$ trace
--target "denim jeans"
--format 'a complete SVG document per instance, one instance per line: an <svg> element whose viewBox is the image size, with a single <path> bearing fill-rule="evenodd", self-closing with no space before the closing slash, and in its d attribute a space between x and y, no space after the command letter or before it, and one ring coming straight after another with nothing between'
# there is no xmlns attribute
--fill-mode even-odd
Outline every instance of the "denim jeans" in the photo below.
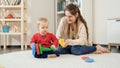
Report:
<svg viewBox="0 0 120 68"><path fill-rule="evenodd" d="M96 46L82 46L78 45L72 46L68 45L70 46L65 47L67 48L62 48L60 45L58 48L58 52L60 52L62 54L70 54L79 55L86 54L96 51Z"/></svg>

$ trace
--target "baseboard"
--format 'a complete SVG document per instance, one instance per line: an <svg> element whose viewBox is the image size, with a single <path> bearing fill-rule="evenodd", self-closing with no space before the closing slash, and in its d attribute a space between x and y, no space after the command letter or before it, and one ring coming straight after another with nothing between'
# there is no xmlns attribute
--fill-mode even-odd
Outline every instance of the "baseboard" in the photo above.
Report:
<svg viewBox="0 0 120 68"><path fill-rule="evenodd" d="M109 46L106 44L93 44L93 46L99 45L104 46Z"/></svg>
<svg viewBox="0 0 120 68"><path fill-rule="evenodd" d="M13 47L14 48L20 48L22 46L20 45L8 45L5 47L9 48ZM0 47L3 48L5 46L1 45ZM27 45L28 48L30 48L30 45Z"/></svg>

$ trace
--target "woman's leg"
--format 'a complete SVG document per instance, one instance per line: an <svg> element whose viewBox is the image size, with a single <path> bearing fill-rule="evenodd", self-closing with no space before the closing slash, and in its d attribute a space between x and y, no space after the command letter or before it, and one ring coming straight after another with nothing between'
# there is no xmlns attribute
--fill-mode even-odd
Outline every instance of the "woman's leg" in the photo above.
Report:
<svg viewBox="0 0 120 68"><path fill-rule="evenodd" d="M97 48L96 52L99 51L101 51L103 53L109 53L110 51L106 48L103 47L99 45L97 45L96 48Z"/></svg>
<svg viewBox="0 0 120 68"><path fill-rule="evenodd" d="M66 48L62 48L60 45L58 48L58 52L61 54L71 54L71 47L73 46L67 46Z"/></svg>
<svg viewBox="0 0 120 68"><path fill-rule="evenodd" d="M71 49L71 53L77 55L79 55L91 53L95 51L96 51L96 47L94 46L85 46L75 45L77 46L72 46Z"/></svg>

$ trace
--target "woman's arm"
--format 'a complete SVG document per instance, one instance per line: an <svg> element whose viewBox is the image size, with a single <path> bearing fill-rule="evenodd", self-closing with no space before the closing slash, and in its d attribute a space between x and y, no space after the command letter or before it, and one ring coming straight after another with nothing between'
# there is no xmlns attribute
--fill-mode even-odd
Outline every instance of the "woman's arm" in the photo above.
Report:
<svg viewBox="0 0 120 68"><path fill-rule="evenodd" d="M71 40L73 39L69 39L69 45L74 45L72 46L77 45L86 45L91 46L88 41L87 38L86 28L85 28L84 24L81 23L78 30L78 34L79 38L77 39Z"/></svg>

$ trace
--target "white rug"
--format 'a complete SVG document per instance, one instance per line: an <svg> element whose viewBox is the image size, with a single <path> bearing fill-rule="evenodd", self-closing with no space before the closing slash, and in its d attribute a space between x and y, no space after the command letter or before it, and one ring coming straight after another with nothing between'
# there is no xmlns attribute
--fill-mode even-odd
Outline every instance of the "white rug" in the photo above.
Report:
<svg viewBox="0 0 120 68"><path fill-rule="evenodd" d="M31 50L27 50L29 51L22 51L16 52L5 54L1 54L0 57L0 66L4 66L6 68L120 68L120 54L118 53L114 53L98 54L87 54L88 57L89 55L89 57L94 59L95 62L91 63L88 63L81 59L81 58L83 55L78 56L72 55L62 55L59 57L55 58L39 59L33 57L31 53Z"/></svg>

